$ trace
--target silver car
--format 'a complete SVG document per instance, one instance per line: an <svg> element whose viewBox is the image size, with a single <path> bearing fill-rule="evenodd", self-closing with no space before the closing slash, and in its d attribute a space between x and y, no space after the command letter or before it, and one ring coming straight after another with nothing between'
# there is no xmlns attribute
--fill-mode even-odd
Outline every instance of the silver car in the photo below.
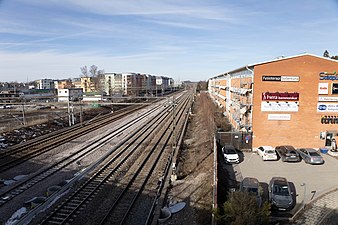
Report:
<svg viewBox="0 0 338 225"><path fill-rule="evenodd" d="M290 187L286 178L280 177L274 177L270 180L269 185L269 199L272 205L272 208L274 208L278 210L289 211L292 209L294 204L292 196L293 193L291 192Z"/></svg>
<svg viewBox="0 0 338 225"><path fill-rule="evenodd" d="M321 155L314 149L310 148L300 148L302 149L298 149L299 154L303 160L307 163L312 164L323 164L325 162Z"/></svg>

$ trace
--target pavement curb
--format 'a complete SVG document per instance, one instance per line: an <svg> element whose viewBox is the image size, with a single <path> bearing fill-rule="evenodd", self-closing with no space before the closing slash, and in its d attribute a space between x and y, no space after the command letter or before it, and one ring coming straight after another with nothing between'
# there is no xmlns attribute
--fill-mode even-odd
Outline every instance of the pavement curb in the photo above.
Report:
<svg viewBox="0 0 338 225"><path fill-rule="evenodd" d="M300 219L303 214L304 216L305 211L309 210L315 202L319 200L325 196L337 191L338 191L338 188L336 187L335 187L330 190L326 192L321 194L309 202L302 208L297 211L288 221L295 222L298 220L296 219ZM322 222L325 218L326 219L329 214L336 209L332 209L327 213L326 213L322 219L318 222Z"/></svg>

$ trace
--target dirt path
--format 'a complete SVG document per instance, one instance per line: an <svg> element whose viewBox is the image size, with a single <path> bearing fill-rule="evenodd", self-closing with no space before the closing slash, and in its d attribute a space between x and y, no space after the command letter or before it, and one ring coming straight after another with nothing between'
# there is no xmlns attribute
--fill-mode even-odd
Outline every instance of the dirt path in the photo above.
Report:
<svg viewBox="0 0 338 225"><path fill-rule="evenodd" d="M184 201L187 205L183 210L173 215L165 224L170 225L191 224L202 225L211 223L212 197L213 171L213 139L212 135L213 131L213 118L215 106L209 98L207 93L201 93L196 96L195 103L192 110L193 114L189 123L185 137L184 143L179 156L178 171L178 180L172 183L173 186L169 194L171 202L179 202Z"/></svg>

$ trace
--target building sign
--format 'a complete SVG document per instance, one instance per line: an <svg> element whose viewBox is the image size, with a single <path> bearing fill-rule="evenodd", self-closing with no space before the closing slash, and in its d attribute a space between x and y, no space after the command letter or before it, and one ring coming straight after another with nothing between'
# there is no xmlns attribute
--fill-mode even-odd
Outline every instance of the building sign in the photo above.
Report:
<svg viewBox="0 0 338 225"><path fill-rule="evenodd" d="M332 86L332 94L338 94L338 83L333 83Z"/></svg>
<svg viewBox="0 0 338 225"><path fill-rule="evenodd" d="M329 90L328 92L328 83L319 83L318 86L318 94L328 94Z"/></svg>
<svg viewBox="0 0 338 225"><path fill-rule="evenodd" d="M286 121L291 120L291 114L268 114L268 120L281 120Z"/></svg>
<svg viewBox="0 0 338 225"><path fill-rule="evenodd" d="M299 93L280 93L276 92L276 93L275 93L266 92L262 93L262 100L265 101L275 100L276 101L298 101L299 99Z"/></svg>
<svg viewBox="0 0 338 225"><path fill-rule="evenodd" d="M281 76L281 81L284 82L299 82L299 76Z"/></svg>
<svg viewBox="0 0 338 225"><path fill-rule="evenodd" d="M317 112L338 112L338 103L317 103Z"/></svg>
<svg viewBox="0 0 338 225"><path fill-rule="evenodd" d="M338 117L336 116L322 116L321 119L321 123L324 124L338 124Z"/></svg>
<svg viewBox="0 0 338 225"><path fill-rule="evenodd" d="M318 97L318 101L323 102L338 102L338 97L324 96L326 97L322 96L324 97Z"/></svg>
<svg viewBox="0 0 338 225"><path fill-rule="evenodd" d="M282 112L297 112L298 110L298 103L296 102L262 102L261 105L261 111L265 111Z"/></svg>
<svg viewBox="0 0 338 225"><path fill-rule="evenodd" d="M262 81L273 81L290 82L299 82L299 76L262 76Z"/></svg>
<svg viewBox="0 0 338 225"><path fill-rule="evenodd" d="M320 80L338 80L338 73L337 75L336 71L332 72L320 72L319 74Z"/></svg>

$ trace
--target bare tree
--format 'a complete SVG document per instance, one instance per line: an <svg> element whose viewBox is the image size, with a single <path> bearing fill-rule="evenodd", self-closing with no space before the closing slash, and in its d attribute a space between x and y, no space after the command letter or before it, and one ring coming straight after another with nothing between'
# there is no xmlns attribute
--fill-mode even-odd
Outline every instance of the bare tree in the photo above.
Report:
<svg viewBox="0 0 338 225"><path fill-rule="evenodd" d="M89 72L90 72L91 77L96 77L98 74L98 67L96 65L92 65L90 68Z"/></svg>
<svg viewBox="0 0 338 225"><path fill-rule="evenodd" d="M99 70L97 66L96 65L92 65L91 67L90 65L89 71L87 66L80 67L82 75L81 76L83 77L90 78L90 80L85 81L90 83L87 84L86 82L86 86L90 87L94 87L92 88L96 89L91 91L98 91L101 95L103 92L103 87L104 85L102 84L104 80L104 70Z"/></svg>
<svg viewBox="0 0 338 225"><path fill-rule="evenodd" d="M84 67L80 67L80 68L82 75L80 76L84 77L88 77L88 70L87 66L82 66Z"/></svg>

